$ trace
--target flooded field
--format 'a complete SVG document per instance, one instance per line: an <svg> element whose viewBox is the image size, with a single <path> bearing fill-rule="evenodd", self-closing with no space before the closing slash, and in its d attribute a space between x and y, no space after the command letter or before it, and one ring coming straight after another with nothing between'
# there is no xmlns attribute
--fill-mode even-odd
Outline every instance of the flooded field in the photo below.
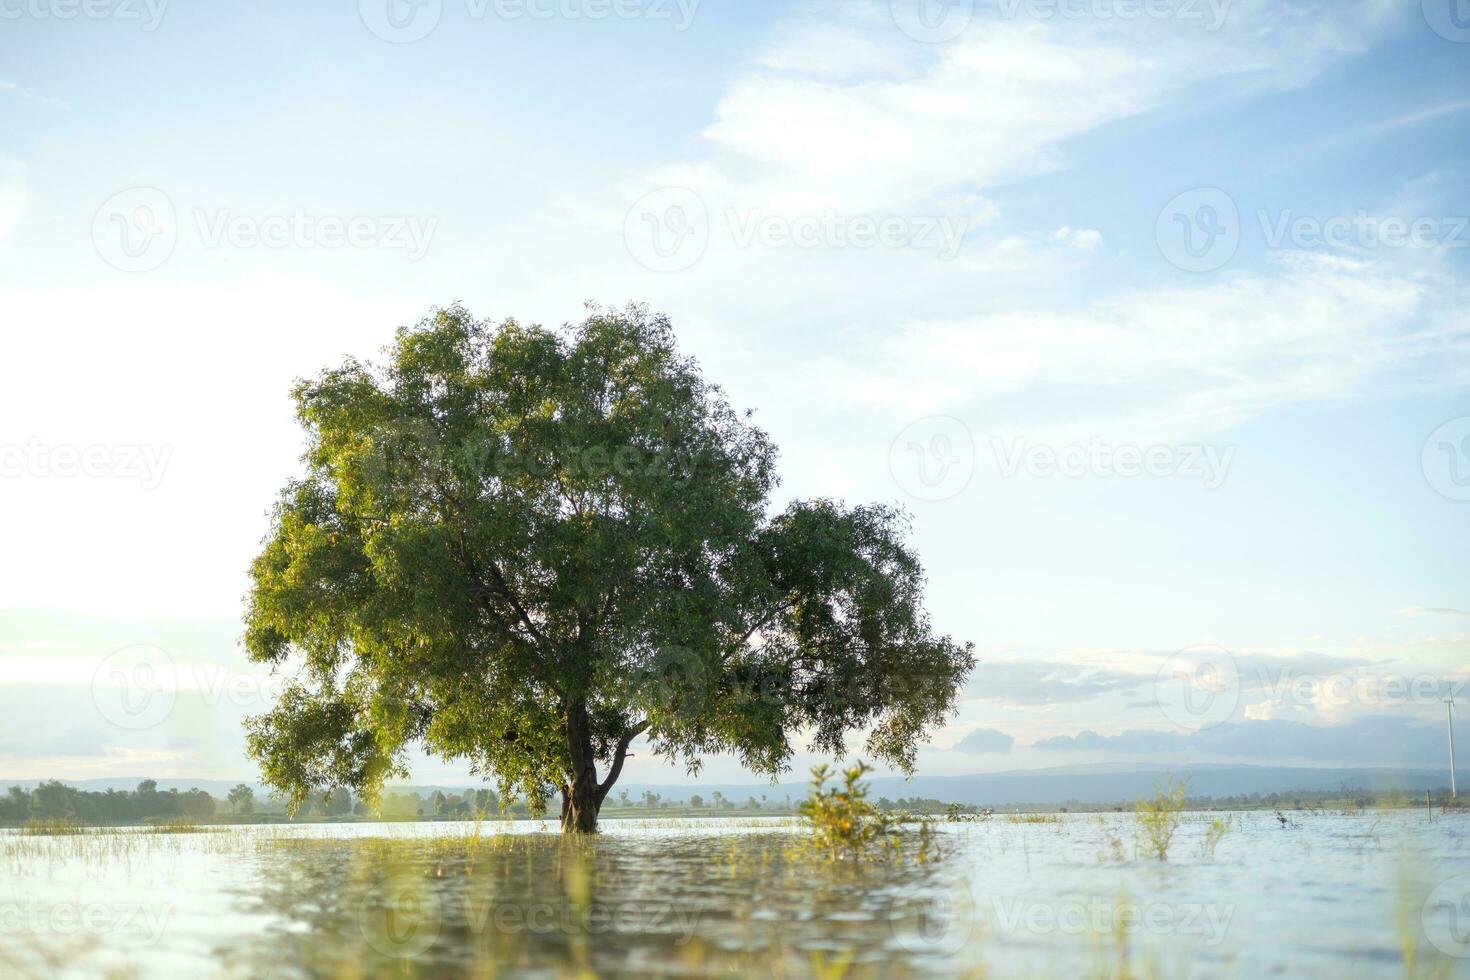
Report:
<svg viewBox="0 0 1470 980"><path fill-rule="evenodd" d="M0 835L0 975L297 977L761 975L765 976L1470 977L1470 816L1366 811L1359 813L1187 814L1163 864L1142 852L1132 814L993 817L974 823L937 824L919 860L832 864L802 852L797 824L783 819L607 821L594 841L566 841L541 823L337 825L235 828L163 834L132 829L59 836Z"/></svg>

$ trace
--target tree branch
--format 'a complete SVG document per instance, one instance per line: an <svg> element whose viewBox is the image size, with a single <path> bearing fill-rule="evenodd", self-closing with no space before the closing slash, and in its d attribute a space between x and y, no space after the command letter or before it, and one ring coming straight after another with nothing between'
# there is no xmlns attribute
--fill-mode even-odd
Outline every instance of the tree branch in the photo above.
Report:
<svg viewBox="0 0 1470 980"><path fill-rule="evenodd" d="M620 776L629 747L634 739L648 729L650 723L647 719L633 726L619 741L615 752L613 761L605 779L597 788L596 801L599 808L607 794Z"/></svg>
<svg viewBox="0 0 1470 980"><path fill-rule="evenodd" d="M727 660L747 642L755 632L771 622L776 616L792 607L796 602L796 598L792 598L779 604L764 617L752 625L733 643L722 659Z"/></svg>

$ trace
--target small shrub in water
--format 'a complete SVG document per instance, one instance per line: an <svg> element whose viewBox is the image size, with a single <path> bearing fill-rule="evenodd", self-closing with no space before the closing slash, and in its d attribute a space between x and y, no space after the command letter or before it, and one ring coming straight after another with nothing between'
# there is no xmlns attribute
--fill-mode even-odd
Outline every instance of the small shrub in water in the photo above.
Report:
<svg viewBox="0 0 1470 980"><path fill-rule="evenodd" d="M1167 860L1168 848L1180 822L1180 815L1186 805L1187 781L1182 779L1177 781L1170 774L1166 774L1164 785L1156 789L1153 799L1140 799L1135 805L1135 817L1143 842L1143 849L1157 857L1159 861Z"/></svg>
<svg viewBox="0 0 1470 980"><path fill-rule="evenodd" d="M1215 817L1206 828L1205 835L1201 843L1201 855L1210 860L1214 859L1216 849L1221 840L1231 831L1231 825L1227 820Z"/></svg>
<svg viewBox="0 0 1470 980"><path fill-rule="evenodd" d="M860 781L872 769L860 760L856 765L843 771L841 784L828 789L827 784L833 773L826 765L813 767L813 792L797 810L812 832L811 847L831 860L858 860L893 845L898 822L867 799L868 787Z"/></svg>

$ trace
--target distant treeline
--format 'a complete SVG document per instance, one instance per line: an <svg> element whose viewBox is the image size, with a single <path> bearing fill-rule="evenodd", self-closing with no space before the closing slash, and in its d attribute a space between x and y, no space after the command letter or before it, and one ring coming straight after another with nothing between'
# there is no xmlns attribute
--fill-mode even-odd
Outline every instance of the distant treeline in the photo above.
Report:
<svg viewBox="0 0 1470 980"><path fill-rule="evenodd" d="M492 789L467 790L463 793L388 791L381 796L376 812L345 788L316 795L290 818L279 800L258 798L251 787L240 783L221 800L200 789L159 791L154 780L145 780L134 790L86 791L52 780L29 791L13 785L0 799L0 826L19 826L31 821L64 820L93 825L122 825L184 820L202 822L256 822L330 820L464 820L501 817L524 818L534 817L522 800L503 802ZM1290 809L1326 805L1363 807L1413 805L1421 802L1424 794L1400 789L1368 789L1346 785L1336 789L1189 798L1187 806L1194 809ZM708 801L696 793L687 803L666 799L648 790L635 800L625 791L608 801L611 814L653 810L688 814L745 811L791 812L792 800L749 797L740 803L715 790ZM989 808L999 812L1053 811L1080 812L1131 809L1132 801L1102 803L1068 799L1065 803L1002 803ZM979 811L981 807L956 805L939 799L915 797L890 800L884 796L875 802L880 809L926 815ZM1437 800L1447 795L1443 790L1433 793Z"/></svg>
<svg viewBox="0 0 1470 980"><path fill-rule="evenodd" d="M54 781L43 783L28 792L13 785L0 800L0 824L18 825L34 820L72 820L89 824L119 824L178 819L208 820L215 817L219 807L215 797L198 789L160 792L153 780L141 782L135 791L88 792Z"/></svg>
<svg viewBox="0 0 1470 980"><path fill-rule="evenodd" d="M280 800L258 799L252 787L240 783L221 800L200 789L159 791L154 780L145 780L134 790L87 791L56 781L44 782L29 791L13 785L0 799L0 826L18 826L34 821L71 821L91 825L122 825L184 820L202 822L257 822L288 819ZM503 814L515 817L531 816L521 801L510 802L502 812L497 794L489 789L470 790L461 795L436 791L426 796L413 792L387 792L382 796L376 813L347 789L337 789L311 798L292 819L419 819L464 820Z"/></svg>

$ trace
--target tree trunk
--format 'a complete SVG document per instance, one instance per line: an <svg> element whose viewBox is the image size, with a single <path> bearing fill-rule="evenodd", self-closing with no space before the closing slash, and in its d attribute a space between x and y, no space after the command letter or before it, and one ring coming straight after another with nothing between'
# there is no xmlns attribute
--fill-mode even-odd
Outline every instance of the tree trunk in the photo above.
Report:
<svg viewBox="0 0 1470 980"><path fill-rule="evenodd" d="M585 701L578 700L567 707L566 730L570 767L563 793L561 825L563 833L595 833L597 829L597 818L601 803L589 720Z"/></svg>

